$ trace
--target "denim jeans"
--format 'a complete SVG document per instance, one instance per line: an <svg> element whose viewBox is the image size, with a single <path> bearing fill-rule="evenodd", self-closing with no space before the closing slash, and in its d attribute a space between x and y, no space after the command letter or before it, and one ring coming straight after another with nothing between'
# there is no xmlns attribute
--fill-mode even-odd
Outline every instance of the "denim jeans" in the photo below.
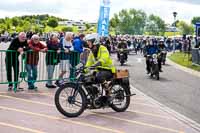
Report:
<svg viewBox="0 0 200 133"><path fill-rule="evenodd" d="M35 87L34 86L34 84L37 78L37 65L31 65L27 64L26 67L27 72L28 76L28 84L29 88Z"/></svg>
<svg viewBox="0 0 200 133"><path fill-rule="evenodd" d="M55 68L55 65L47 65L47 72L48 78L47 85L52 85L52 81Z"/></svg>

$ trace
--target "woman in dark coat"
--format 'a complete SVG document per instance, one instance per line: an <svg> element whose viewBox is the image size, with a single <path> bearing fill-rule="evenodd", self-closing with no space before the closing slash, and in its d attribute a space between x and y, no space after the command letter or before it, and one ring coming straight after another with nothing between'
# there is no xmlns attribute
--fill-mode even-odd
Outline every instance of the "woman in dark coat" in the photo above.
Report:
<svg viewBox="0 0 200 133"><path fill-rule="evenodd" d="M46 60L47 70L48 80L46 84L46 87L49 88L56 88L56 86L52 84L53 76L56 64L57 65L59 61L59 52L60 54L59 42L57 34L52 34L50 37L49 41L47 43L48 51L46 56Z"/></svg>

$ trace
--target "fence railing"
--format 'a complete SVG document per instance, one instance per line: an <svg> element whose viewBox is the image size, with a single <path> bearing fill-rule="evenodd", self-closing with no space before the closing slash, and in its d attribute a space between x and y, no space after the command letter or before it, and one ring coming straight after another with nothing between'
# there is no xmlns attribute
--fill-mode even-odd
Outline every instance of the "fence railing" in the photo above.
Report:
<svg viewBox="0 0 200 133"><path fill-rule="evenodd" d="M0 84L5 84L14 85L14 91L16 91L17 85L18 84L23 81L28 82L43 82L59 80L61 78L68 78L68 76L67 75L61 76L64 71L68 71L69 68L70 76L70 80L73 80L75 77L75 72L73 68L80 62L80 56L78 52L72 52L66 53L62 51L58 53L57 51L49 50L46 52L41 52L27 51L22 54L20 54L16 51L10 50L0 50Z"/></svg>

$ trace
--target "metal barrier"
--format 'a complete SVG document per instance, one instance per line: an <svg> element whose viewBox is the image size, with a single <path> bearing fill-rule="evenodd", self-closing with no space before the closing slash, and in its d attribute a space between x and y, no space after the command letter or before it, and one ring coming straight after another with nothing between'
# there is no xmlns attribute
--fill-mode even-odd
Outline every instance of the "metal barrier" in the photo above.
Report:
<svg viewBox="0 0 200 133"><path fill-rule="evenodd" d="M15 51L11 50L0 50L0 63L1 61L0 70L0 84L10 84L8 85L14 84L14 91L16 91L17 85L19 83L23 81L25 81L29 84L37 82L46 82L58 80L62 78L68 78L69 75L64 77L63 75L61 78L62 68L64 71L64 67L70 67L62 60L68 60L69 64L71 64L71 67L69 68L70 72L70 80L74 80L75 78L75 73L74 68L80 61L80 56L78 52L72 52L68 53L68 54L63 51L62 50L59 54L55 51L50 50L46 52L40 52L26 51L23 55L19 55L19 53ZM19 81L19 77L21 78Z"/></svg>
<svg viewBox="0 0 200 133"><path fill-rule="evenodd" d="M0 70L0 84L9 84L9 86L13 86L14 84L14 90L15 92L18 84L18 83L22 82L22 79L19 79L19 77L22 77L21 73L23 70L24 64L22 62L22 56L17 52L13 50L0 50L0 63L1 61Z"/></svg>
<svg viewBox="0 0 200 133"><path fill-rule="evenodd" d="M192 50L192 63L195 64L200 65L200 50L196 48L195 48L193 49Z"/></svg>

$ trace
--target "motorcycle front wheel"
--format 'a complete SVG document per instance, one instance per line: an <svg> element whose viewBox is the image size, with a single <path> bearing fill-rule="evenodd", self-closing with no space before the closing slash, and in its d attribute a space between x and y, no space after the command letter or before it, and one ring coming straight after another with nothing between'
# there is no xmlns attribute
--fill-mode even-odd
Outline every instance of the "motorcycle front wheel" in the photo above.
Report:
<svg viewBox="0 0 200 133"><path fill-rule="evenodd" d="M111 105L110 106L114 111L118 112L122 112L126 111L127 107L128 108L130 104L130 96L127 95L130 95L128 91L127 92L126 87L119 84L117 84L113 86L111 92L111 97L115 97L114 98Z"/></svg>
<svg viewBox="0 0 200 133"><path fill-rule="evenodd" d="M77 89L75 85L71 84L69 84L65 86L60 88L56 91L55 98L55 104L58 111L62 114L67 117L77 117L83 113L86 107L86 96L83 90L81 89Z"/></svg>

